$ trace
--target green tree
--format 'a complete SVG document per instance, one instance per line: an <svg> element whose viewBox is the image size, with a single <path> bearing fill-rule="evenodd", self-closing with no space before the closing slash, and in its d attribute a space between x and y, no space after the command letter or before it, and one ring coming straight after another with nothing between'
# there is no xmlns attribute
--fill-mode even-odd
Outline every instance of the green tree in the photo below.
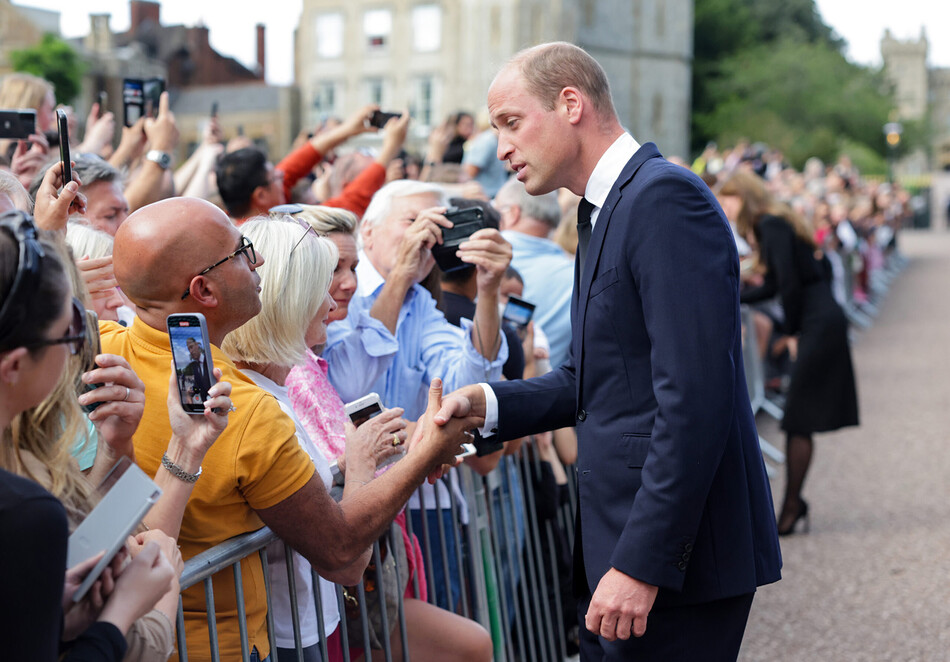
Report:
<svg viewBox="0 0 950 662"><path fill-rule="evenodd" d="M699 151L709 139L731 143L741 136L766 142L782 149L796 164L811 154L833 159L845 142L883 155L885 147L881 130L891 104L889 91L876 73L849 63L843 55L844 42L823 22L813 0L695 0L692 137L693 149Z"/></svg>
<svg viewBox="0 0 950 662"><path fill-rule="evenodd" d="M73 100L80 90L84 65L75 50L67 43L51 33L46 33L36 46L10 52L10 59L15 71L30 73L48 80L54 85L57 103L69 104Z"/></svg>
<svg viewBox="0 0 950 662"><path fill-rule="evenodd" d="M836 157L845 141L853 145L862 145L880 154L884 153L885 145L882 128L893 105L881 76L847 61L841 52L827 42L812 43L784 40L745 49L720 62L721 75L710 87L711 96L717 101L712 111L695 116L696 123L705 132L731 144L741 137L764 142L781 149L793 164L800 167L809 156L817 156L827 161Z"/></svg>

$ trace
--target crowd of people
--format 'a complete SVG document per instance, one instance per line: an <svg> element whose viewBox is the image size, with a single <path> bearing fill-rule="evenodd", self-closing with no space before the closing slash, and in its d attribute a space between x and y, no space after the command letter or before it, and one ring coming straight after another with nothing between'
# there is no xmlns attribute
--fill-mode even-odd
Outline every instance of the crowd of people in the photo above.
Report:
<svg viewBox="0 0 950 662"><path fill-rule="evenodd" d="M368 121L375 105L317 128L276 163L241 136L227 140L215 118L209 118L202 145L180 166L170 162L180 136L165 92L156 115L117 131L115 118L94 104L81 132L74 116L72 181L65 181L55 145L53 86L37 77L11 73L0 84L0 108L34 108L38 132L25 140L0 142L0 365L3 438L0 447L0 532L18 545L4 546L4 621L10 624L12 659L165 660L172 654L182 560L267 524L281 539L268 550L268 568L254 555L242 560L244 606L253 660L297 660L289 595L295 591L305 661L322 659L314 593L323 596L321 618L331 660L377 655L341 638L334 584L357 585L370 562L372 545L396 523L402 539L388 540L404 554L413 579L405 587L406 637L413 660L491 660L493 640L477 622L457 615L464 575L452 547L427 570L416 534L468 521L456 474L461 441L480 419L433 423L444 393L475 383L539 376L570 361L579 197L567 190L532 196L502 160L486 113L458 112L433 129L421 155L407 153L408 113L387 122L374 155L347 148L347 141L376 130ZM809 511L800 493L811 457L812 434L859 422L844 306L873 304L878 275L909 216L909 196L898 185L866 182L845 157L832 166L811 160L800 173L773 150L743 143L727 151L710 145L690 167L713 190L734 230L746 302L755 303L760 355L775 364L777 389L785 372L788 481L778 520L779 533L791 533ZM71 592L97 559L65 569L67 536L95 506L97 484L121 457L131 458L164 490L159 501L86 598L74 605ZM526 438L532 454L549 468L554 494L507 472L491 496L525 513L524 489L559 501L577 457L577 439L570 427ZM451 224L449 208L480 208L486 224L457 247L461 268L442 273L432 254ZM166 319L174 313L202 313L210 346L190 338L190 378L174 369ZM229 577L214 578L219 652L224 660L240 654L237 598ZM181 593L189 660L210 659L204 591L196 586ZM384 405L382 413L354 428L343 405L373 391ZM464 459L475 472L486 476L520 446L516 441L495 452ZM509 295L535 304L533 320L524 326L507 322L502 312ZM502 543L521 554L525 525L516 518ZM265 572L270 584L276 641L266 636ZM185 388L204 413L186 414L178 390ZM84 364L81 352L99 337L103 351ZM285 546L292 551L295 582L289 585ZM214 365L214 381L201 371L206 356ZM343 484L339 502L330 496L333 484ZM557 588L570 604L570 584Z"/></svg>

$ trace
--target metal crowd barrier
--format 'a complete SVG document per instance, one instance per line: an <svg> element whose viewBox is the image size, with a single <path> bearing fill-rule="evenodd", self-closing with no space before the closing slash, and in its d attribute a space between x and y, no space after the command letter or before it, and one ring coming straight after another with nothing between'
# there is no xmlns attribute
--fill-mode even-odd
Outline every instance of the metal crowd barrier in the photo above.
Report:
<svg viewBox="0 0 950 662"><path fill-rule="evenodd" d="M572 548L576 495L573 466L564 467L569 475L568 486L555 488L555 493L568 493L554 503L536 498L534 486L541 481L550 489L554 475L543 471L539 457L526 444L518 454L502 458L497 468L484 478L464 465L456 470L468 512L468 525L461 525L460 506L452 499L450 526L442 526L441 506L430 504L439 515L437 528L428 526L423 516L421 531L414 531L407 511L407 531L417 536L424 555L428 602L436 604L435 563L447 568L450 548L459 560L457 573L443 572L445 588L456 579L462 596L457 604L442 607L479 622L491 634L495 662L554 662L567 659L567 624L577 617L566 613L561 588L567 573L558 564L558 553ZM277 538L267 527L222 543L188 560L181 578L181 590L204 583L211 659L221 660L212 576L231 569L237 602L242 661L248 662L250 657L240 560L258 553L264 570L268 610L267 632L271 645L271 662L277 658L270 580L267 563L267 546ZM398 623L388 624L382 609L383 628L400 632L401 650L393 651L393 639L384 639L382 654L387 662L394 659L411 660L402 594L398 598ZM299 614L294 592L293 553L286 551L291 609L298 660L303 660ZM343 589L336 586L344 659L350 661ZM314 572L314 595L323 660L328 658L317 576ZM361 612L360 622L365 650L370 651L364 587L361 582L357 589ZM177 641L180 662L188 660L182 605L179 600ZM380 602L385 601L379 543L373 548ZM413 596L421 596L418 576L407 584ZM391 540L402 545L401 530L394 523ZM540 520L539 509L546 515Z"/></svg>

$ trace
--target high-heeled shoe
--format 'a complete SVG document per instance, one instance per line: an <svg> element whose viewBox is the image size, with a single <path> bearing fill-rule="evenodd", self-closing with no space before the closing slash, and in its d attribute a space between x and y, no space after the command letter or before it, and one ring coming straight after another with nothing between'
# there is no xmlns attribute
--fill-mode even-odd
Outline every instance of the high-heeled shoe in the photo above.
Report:
<svg viewBox="0 0 950 662"><path fill-rule="evenodd" d="M808 505L806 500L799 498L800 507L798 512L788 527L778 529L778 535L783 537L795 533L799 521L802 522L802 533L808 533L810 529L810 522L808 512Z"/></svg>

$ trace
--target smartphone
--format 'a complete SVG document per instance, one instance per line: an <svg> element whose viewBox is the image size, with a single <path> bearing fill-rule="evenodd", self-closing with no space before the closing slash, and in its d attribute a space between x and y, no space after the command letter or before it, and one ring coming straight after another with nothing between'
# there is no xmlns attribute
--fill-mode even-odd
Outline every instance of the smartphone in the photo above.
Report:
<svg viewBox="0 0 950 662"><path fill-rule="evenodd" d="M219 106L217 101L214 101L211 106L211 111L210 116L215 119L218 115L218 110Z"/></svg>
<svg viewBox="0 0 950 662"><path fill-rule="evenodd" d="M104 551L104 556L85 577L70 599L78 603L124 545L128 536L132 534L161 495L162 491L144 472L127 457L123 457L110 471L103 484L113 483L101 500L68 538L67 569Z"/></svg>
<svg viewBox="0 0 950 662"><path fill-rule="evenodd" d="M456 254L458 246L474 233L486 226L483 210L479 207L460 208L452 208L446 211L445 217L453 223L453 228L442 228L442 244L436 244L432 249L432 253L439 268L444 272L451 272L471 265L462 261Z"/></svg>
<svg viewBox="0 0 950 662"><path fill-rule="evenodd" d="M125 126L132 127L142 116L155 118L158 113L160 97L165 88L164 80L160 78L141 79L127 78L123 80L123 109Z"/></svg>
<svg viewBox="0 0 950 662"><path fill-rule="evenodd" d="M63 165L62 170L64 185L72 180L71 165L69 142L68 117L63 109L56 109L59 143L60 159Z"/></svg>
<svg viewBox="0 0 950 662"><path fill-rule="evenodd" d="M509 295L508 301L502 313L503 320L513 326L516 330L520 332L524 331L530 321L531 321L536 305L512 295Z"/></svg>
<svg viewBox="0 0 950 662"><path fill-rule="evenodd" d="M354 426L358 427L371 418L381 413L383 408L379 395L375 392L371 392L365 396L345 404L345 412L352 422Z"/></svg>
<svg viewBox="0 0 950 662"><path fill-rule="evenodd" d="M108 96L106 91L99 91L97 100L98 100L100 116L106 112L107 112Z"/></svg>
<svg viewBox="0 0 950 662"><path fill-rule="evenodd" d="M459 459L463 459L476 454L477 450L476 446L472 443L462 443L463 452L455 457Z"/></svg>
<svg viewBox="0 0 950 662"><path fill-rule="evenodd" d="M94 358L101 353L101 342L98 323L98 316L94 311L86 309L85 313L86 317L86 329L87 337L80 355L80 364L81 362L79 389L80 394L94 390L106 384L100 383L86 384L80 381L82 373L98 368ZM90 413L104 403L100 401L80 406L86 413Z"/></svg>
<svg viewBox="0 0 950 662"><path fill-rule="evenodd" d="M22 110L0 110L0 139L13 139L26 140L31 135L36 132L36 111L31 109L24 109Z"/></svg>
<svg viewBox="0 0 950 662"><path fill-rule="evenodd" d="M401 117L401 113L386 112L377 110L372 113L369 121L370 125L374 127L381 128L385 127L389 120L393 118L397 118Z"/></svg>
<svg viewBox="0 0 950 662"><path fill-rule="evenodd" d="M208 391L215 382L211 350L205 317L199 313L170 314L167 319L167 325L174 362L176 377L181 405L188 414L202 415L204 411L204 403L208 398Z"/></svg>

